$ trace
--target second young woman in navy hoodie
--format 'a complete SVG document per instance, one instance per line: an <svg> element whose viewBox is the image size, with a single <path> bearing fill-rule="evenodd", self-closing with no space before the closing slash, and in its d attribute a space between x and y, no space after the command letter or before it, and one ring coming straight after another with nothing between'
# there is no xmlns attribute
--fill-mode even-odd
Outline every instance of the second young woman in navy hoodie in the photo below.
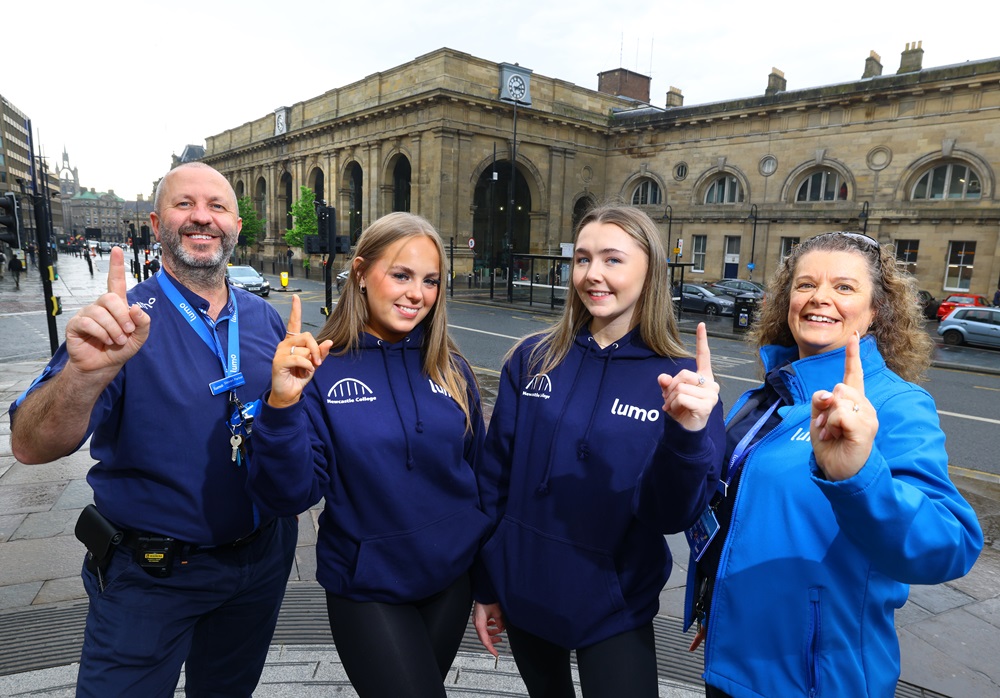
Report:
<svg viewBox="0 0 1000 698"><path fill-rule="evenodd" d="M447 337L444 294L438 291L447 267L440 238L427 221L408 213L393 213L378 220L361 235L340 301L316 339L300 331L299 299L294 299L288 337L277 348L272 371L272 387L255 425L249 487L262 510L297 515L325 497L317 541L317 579L326 591L332 634L348 676L360 696L445 696L443 681L456 654L468 620L472 597L469 571L489 522L480 507L475 473L484 431L478 391L471 371Z"/></svg>
<svg viewBox="0 0 1000 698"><path fill-rule="evenodd" d="M505 627L517 665L532 698L574 697L568 652L576 648L581 684L587 697L654 697L658 691L652 620L658 609L658 597L671 570L671 556L662 534L686 529L700 516L715 490L725 443L718 385L713 379L704 324L698 327L697 360L692 360L678 338L669 298L665 253L655 225L644 212L630 207L602 207L589 212L579 224L572 266L573 289L568 295L563 316L550 330L528 337L512 350L504 366L487 439L479 490L496 528L481 552L493 590L477 589L476 628L489 649Z"/></svg>

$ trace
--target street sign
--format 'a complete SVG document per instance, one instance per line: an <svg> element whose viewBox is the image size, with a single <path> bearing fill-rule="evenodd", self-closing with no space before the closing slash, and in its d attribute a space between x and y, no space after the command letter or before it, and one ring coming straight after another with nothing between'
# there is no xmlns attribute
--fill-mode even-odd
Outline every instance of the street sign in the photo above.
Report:
<svg viewBox="0 0 1000 698"><path fill-rule="evenodd" d="M475 245L475 239L470 237L469 242L468 240L468 245L470 249L474 249Z"/></svg>

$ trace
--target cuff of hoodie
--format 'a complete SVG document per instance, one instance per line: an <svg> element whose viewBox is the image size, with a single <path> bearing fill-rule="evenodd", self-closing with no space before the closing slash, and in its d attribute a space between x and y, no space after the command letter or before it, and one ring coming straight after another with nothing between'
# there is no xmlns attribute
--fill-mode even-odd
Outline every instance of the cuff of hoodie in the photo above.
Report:
<svg viewBox="0 0 1000 698"><path fill-rule="evenodd" d="M298 424L305 400L301 399L294 404L283 408L272 407L268 403L268 398L270 394L270 389L263 396L261 410L258 420L265 425L268 431L280 431L295 428Z"/></svg>
<svg viewBox="0 0 1000 698"><path fill-rule="evenodd" d="M700 467L704 467L706 459L714 457L714 444L710 436L708 425L697 431L689 431L676 422L664 413L665 422L664 431L657 451L667 451L688 464L696 464Z"/></svg>

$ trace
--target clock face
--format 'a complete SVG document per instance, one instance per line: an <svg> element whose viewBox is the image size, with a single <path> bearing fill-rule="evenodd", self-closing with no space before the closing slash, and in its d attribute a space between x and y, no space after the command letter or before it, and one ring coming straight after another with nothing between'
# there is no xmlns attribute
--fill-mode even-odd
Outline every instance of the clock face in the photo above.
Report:
<svg viewBox="0 0 1000 698"><path fill-rule="evenodd" d="M276 126L276 132L280 134L285 132L285 118L283 113L279 112L277 115Z"/></svg>
<svg viewBox="0 0 1000 698"><path fill-rule="evenodd" d="M525 96L526 90L526 84L523 78L519 75L513 75L508 79L507 86L508 92L513 99L520 100Z"/></svg>

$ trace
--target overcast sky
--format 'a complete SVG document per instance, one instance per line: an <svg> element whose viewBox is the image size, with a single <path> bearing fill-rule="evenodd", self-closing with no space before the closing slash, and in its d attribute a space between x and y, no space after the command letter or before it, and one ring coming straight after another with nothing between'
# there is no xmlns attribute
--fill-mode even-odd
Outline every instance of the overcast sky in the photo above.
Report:
<svg viewBox="0 0 1000 698"><path fill-rule="evenodd" d="M844 0L817 4L786 0L751 3L745 0L618 2L603 0L503 0L486 4L472 0L306 0L277 2L212 0L131 0L19 2L4 2L0 19L0 93L32 119L37 145L57 169L65 146L84 187L113 191L126 200L151 193L152 183L169 168L171 155L218 133L445 46L496 62L517 63L538 73L596 90L598 73L621 66L652 76L651 103L663 107L669 86L681 88L686 106L763 94L772 66L783 70L790 90L858 80L871 49L881 55L885 75L896 72L905 43L922 41L924 68L1000 56L996 22L1000 12L988 2L971 7L926 0L903 2Z"/></svg>

